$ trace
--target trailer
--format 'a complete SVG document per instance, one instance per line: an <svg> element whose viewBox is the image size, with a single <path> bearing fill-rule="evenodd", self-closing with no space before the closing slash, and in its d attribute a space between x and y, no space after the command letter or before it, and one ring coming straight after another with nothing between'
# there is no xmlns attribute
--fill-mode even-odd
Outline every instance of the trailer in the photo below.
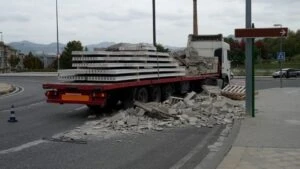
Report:
<svg viewBox="0 0 300 169"><path fill-rule="evenodd" d="M157 52L155 48L143 45L131 45L126 49L123 45L108 51L96 51L92 52L76 51L73 52L73 60L72 64L75 69L67 70L62 70L59 74L59 79L63 81L59 83L47 83L42 85L46 92L47 102L51 103L66 104L84 104L91 108L102 107L111 107L121 103L125 107L129 107L133 105L134 100L145 102L155 101L158 102L166 100L170 96L177 93L182 94L192 91L200 91L203 84L216 83L217 79L222 79L222 86L228 85L230 78L230 63L227 58L227 52L229 49L229 45L223 41L223 37L220 35L189 35L187 48L180 54L174 54Z"/></svg>

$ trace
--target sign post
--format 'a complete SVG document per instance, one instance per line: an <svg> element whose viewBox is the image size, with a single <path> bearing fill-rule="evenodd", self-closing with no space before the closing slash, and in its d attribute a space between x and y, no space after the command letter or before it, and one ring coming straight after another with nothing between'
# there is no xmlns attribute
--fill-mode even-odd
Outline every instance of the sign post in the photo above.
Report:
<svg viewBox="0 0 300 169"><path fill-rule="evenodd" d="M252 96L254 92L253 83L253 61L252 57L253 49L252 51L253 46L251 37L247 37L246 40L246 47L245 51L246 57L246 112L254 117L255 116L253 106L254 108L254 101ZM246 29L251 30L252 30L252 0L246 0Z"/></svg>
<svg viewBox="0 0 300 169"><path fill-rule="evenodd" d="M246 111L247 113L252 115L252 117L255 117L254 106L254 85L253 58L252 54L253 54L252 48L253 50L252 38L265 37L282 37L280 38L286 37L288 32L288 28L252 28L252 14L251 10L252 6L251 0L246 0L246 29L235 29L235 37L240 38L246 38L246 52L245 50L246 58ZM282 41L281 43L281 53L282 51Z"/></svg>

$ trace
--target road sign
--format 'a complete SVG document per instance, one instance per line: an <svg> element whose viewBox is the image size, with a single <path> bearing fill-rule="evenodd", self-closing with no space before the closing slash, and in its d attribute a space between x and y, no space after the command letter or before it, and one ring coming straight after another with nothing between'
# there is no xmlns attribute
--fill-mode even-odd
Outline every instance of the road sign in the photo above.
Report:
<svg viewBox="0 0 300 169"><path fill-rule="evenodd" d="M286 37L288 33L288 28L284 27L282 28L264 28L246 29L235 29L235 37L244 38L248 38L265 37Z"/></svg>
<svg viewBox="0 0 300 169"><path fill-rule="evenodd" d="M282 61L286 60L285 59L285 52L278 52L277 55L277 60Z"/></svg>

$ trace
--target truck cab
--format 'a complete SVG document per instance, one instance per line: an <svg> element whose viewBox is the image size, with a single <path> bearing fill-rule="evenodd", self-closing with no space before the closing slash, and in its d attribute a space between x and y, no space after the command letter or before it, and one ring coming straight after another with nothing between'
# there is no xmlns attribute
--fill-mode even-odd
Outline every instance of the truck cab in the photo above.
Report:
<svg viewBox="0 0 300 169"><path fill-rule="evenodd" d="M228 52L230 49L230 45L225 42L224 41L222 34L217 34L219 35L189 35L188 40L186 54L187 57L199 57L197 58L206 57L217 57L218 59L219 65L221 65L222 71L222 80L223 78L225 85L226 83L228 84L230 80L231 70L230 62L228 58Z"/></svg>

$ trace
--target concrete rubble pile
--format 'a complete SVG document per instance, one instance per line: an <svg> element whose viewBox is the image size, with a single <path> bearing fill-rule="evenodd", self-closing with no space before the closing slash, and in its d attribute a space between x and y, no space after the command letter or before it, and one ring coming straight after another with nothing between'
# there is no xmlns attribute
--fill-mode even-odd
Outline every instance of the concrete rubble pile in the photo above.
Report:
<svg viewBox="0 0 300 169"><path fill-rule="evenodd" d="M163 103L152 102L146 103L135 102L136 107L125 110L121 110L112 116L102 118L90 121L84 125L64 134L64 137L76 139L88 138L89 136L102 137L106 138L117 134L126 133L143 133L148 130L161 131L168 128L191 126L200 127L213 127L216 125L221 125L232 124L235 119L243 118L245 110L242 102L232 100L220 95L220 91L208 86L204 86L204 92L200 94L196 94L195 92L188 93L185 98L175 97L171 97Z"/></svg>
<svg viewBox="0 0 300 169"><path fill-rule="evenodd" d="M191 76L195 76L206 73L217 73L218 71L218 59L215 57L206 57L193 54L193 50L194 51L196 50L192 48L188 48L192 51L187 50L189 49L175 51L171 53L171 55L173 58L177 60L181 67L182 66L186 66L186 74Z"/></svg>

